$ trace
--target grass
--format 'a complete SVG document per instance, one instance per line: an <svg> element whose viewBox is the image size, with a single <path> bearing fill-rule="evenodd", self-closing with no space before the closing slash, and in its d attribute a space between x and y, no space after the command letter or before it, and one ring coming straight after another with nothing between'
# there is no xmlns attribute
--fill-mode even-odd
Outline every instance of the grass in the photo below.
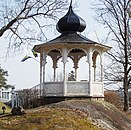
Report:
<svg viewBox="0 0 131 130"><path fill-rule="evenodd" d="M100 129L96 126L89 120L87 118L87 114L86 116L82 113L81 112L68 109L60 108L43 108L42 110L36 111L32 113L32 112L27 113L26 115L20 116L12 116L4 117L0 119L0 128L3 130L79 130L103 130L101 129Z"/></svg>
<svg viewBox="0 0 131 130"><path fill-rule="evenodd" d="M69 101L65 101L58 103L56 103L32 109L27 110L25 115L17 116L13 116L9 114L6 115L8 116L0 116L0 130L103 130L108 128L123 130L130 130L131 123L130 125L131 120L126 117L123 113L114 106L113 105L106 102L101 101L83 100L67 100Z"/></svg>
<svg viewBox="0 0 131 130"><path fill-rule="evenodd" d="M11 112L11 108L3 103L4 102L0 102L0 115L3 113L2 108L2 106L5 106L6 107L5 114L7 114Z"/></svg>

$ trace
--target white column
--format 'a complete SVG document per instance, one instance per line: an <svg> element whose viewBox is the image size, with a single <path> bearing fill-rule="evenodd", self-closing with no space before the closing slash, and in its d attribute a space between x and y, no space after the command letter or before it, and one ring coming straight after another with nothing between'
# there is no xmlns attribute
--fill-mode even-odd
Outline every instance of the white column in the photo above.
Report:
<svg viewBox="0 0 131 130"><path fill-rule="evenodd" d="M77 74L78 64L78 60L79 60L77 55L75 55L73 60L74 64L75 74L75 78L77 82Z"/></svg>
<svg viewBox="0 0 131 130"><path fill-rule="evenodd" d="M94 83L96 80L96 66L94 66Z"/></svg>
<svg viewBox="0 0 131 130"><path fill-rule="evenodd" d="M46 59L46 51L43 51L43 57L42 61L43 71L43 84L45 81L45 71Z"/></svg>
<svg viewBox="0 0 131 130"><path fill-rule="evenodd" d="M42 87L43 86L42 83L42 62L43 56L41 52L40 55L40 97L42 94L41 95Z"/></svg>
<svg viewBox="0 0 131 130"><path fill-rule="evenodd" d="M101 70L101 77L102 89L102 94L104 97L104 91L103 78L103 67L104 55L105 54L101 53L100 58Z"/></svg>
<svg viewBox="0 0 131 130"><path fill-rule="evenodd" d="M67 56L67 48L63 48L62 51L62 55L63 69L63 79L64 85L63 92L65 96L67 92L66 79L66 70Z"/></svg>
<svg viewBox="0 0 131 130"><path fill-rule="evenodd" d="M89 69L89 86L90 92L90 96L93 96L93 90L92 86L93 88L92 83L92 48L90 48L88 53L88 57Z"/></svg>
<svg viewBox="0 0 131 130"><path fill-rule="evenodd" d="M45 77L45 71L46 59L46 55L47 57L46 52L47 51L43 50L42 61L43 73L43 82L42 87L43 93L44 95L44 89ZM42 94L42 93L41 92L41 94Z"/></svg>
<svg viewBox="0 0 131 130"><path fill-rule="evenodd" d="M55 83L56 80L56 74L57 62L58 61L57 56L53 56L52 58L53 60L53 64L54 74L53 79Z"/></svg>
<svg viewBox="0 0 131 130"><path fill-rule="evenodd" d="M101 82L103 82L103 63L104 55L102 54L100 55L100 59L101 71Z"/></svg>

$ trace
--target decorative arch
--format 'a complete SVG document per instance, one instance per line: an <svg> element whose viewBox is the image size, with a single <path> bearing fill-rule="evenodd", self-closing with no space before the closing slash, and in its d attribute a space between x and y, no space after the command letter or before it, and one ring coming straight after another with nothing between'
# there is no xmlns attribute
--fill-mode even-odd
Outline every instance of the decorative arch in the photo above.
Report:
<svg viewBox="0 0 131 130"><path fill-rule="evenodd" d="M94 70L93 72L94 74L93 73L94 77L94 81L98 81L96 82L101 81L102 77L101 75L103 73L101 72L102 70L101 66L102 68L101 64L102 60L101 62L102 58L101 57L101 52L99 50L95 49L93 52L92 56L93 66L92 66Z"/></svg>
<svg viewBox="0 0 131 130"><path fill-rule="evenodd" d="M68 58L69 56L72 60L74 65L73 64L73 68L75 72L74 71L75 76L76 81L77 79L77 70L79 67L78 62L79 64L79 61L82 57L87 56L87 53L84 49L77 47L76 48L72 48L69 50L68 51Z"/></svg>
<svg viewBox="0 0 131 130"><path fill-rule="evenodd" d="M89 81L89 63L87 61L87 56L82 56L84 57L81 57L78 63L79 68L78 69L78 80L83 81Z"/></svg>
<svg viewBox="0 0 131 130"><path fill-rule="evenodd" d="M98 50L94 50L92 54L93 67L95 68L96 66L96 59L99 54L100 56L100 52Z"/></svg>
<svg viewBox="0 0 131 130"><path fill-rule="evenodd" d="M50 50L47 52L47 55L51 57L53 64L52 63L53 73L53 81L56 81L56 69L58 68L57 64L59 59L62 57L61 52L59 49L54 48Z"/></svg>
<svg viewBox="0 0 131 130"><path fill-rule="evenodd" d="M60 49L56 48L53 48L49 50L45 53L48 55L51 51L55 50L53 51L56 52L54 51L58 52L56 51L60 52L61 56L62 54L62 53Z"/></svg>
<svg viewBox="0 0 131 130"><path fill-rule="evenodd" d="M74 47L68 50L68 55L72 50L76 51L75 50L78 52L82 50L82 51L86 53L84 54L87 54L87 51L84 49L80 47Z"/></svg>

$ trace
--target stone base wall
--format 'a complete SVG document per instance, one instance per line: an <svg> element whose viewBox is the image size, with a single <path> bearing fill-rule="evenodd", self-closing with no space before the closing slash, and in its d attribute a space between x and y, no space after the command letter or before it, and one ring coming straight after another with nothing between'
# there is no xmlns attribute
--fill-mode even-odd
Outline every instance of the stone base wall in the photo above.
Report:
<svg viewBox="0 0 131 130"><path fill-rule="evenodd" d="M79 99L80 100L104 100L104 97L90 97L86 96L80 97L82 96L78 97L80 96L72 97L71 96L69 97L70 96L65 97L59 96L61 97L57 96L57 97L52 96L50 97L41 97L41 100L40 98L42 105L44 105L54 103L56 103L67 100L71 100L71 99L75 100Z"/></svg>

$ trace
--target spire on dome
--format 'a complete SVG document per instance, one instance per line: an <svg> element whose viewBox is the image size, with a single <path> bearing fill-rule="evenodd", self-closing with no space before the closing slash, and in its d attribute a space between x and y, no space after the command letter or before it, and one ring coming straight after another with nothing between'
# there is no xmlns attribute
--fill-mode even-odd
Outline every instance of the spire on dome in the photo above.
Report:
<svg viewBox="0 0 131 130"><path fill-rule="evenodd" d="M72 6L72 0L70 2L70 6Z"/></svg>
<svg viewBox="0 0 131 130"><path fill-rule="evenodd" d="M56 28L57 26L57 30L61 33L70 32L80 32L84 31L85 27L86 29L86 24L84 20L76 14L74 12L72 8L72 0L71 0L69 8L67 14L61 18L58 22Z"/></svg>

